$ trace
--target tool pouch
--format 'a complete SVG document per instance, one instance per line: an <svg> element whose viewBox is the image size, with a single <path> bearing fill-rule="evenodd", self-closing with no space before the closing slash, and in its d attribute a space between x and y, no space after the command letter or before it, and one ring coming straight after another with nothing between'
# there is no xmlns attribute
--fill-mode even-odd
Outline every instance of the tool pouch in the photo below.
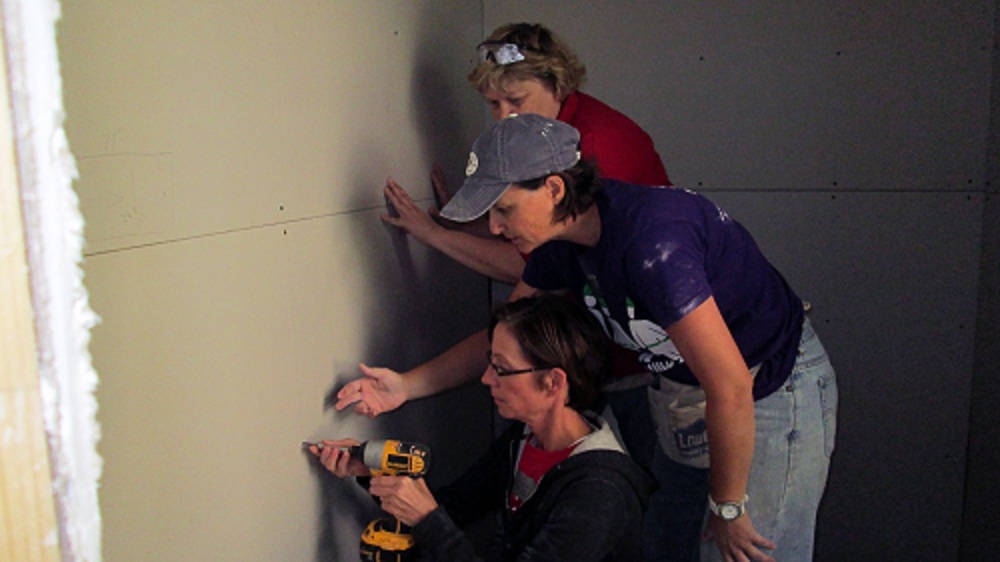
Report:
<svg viewBox="0 0 1000 562"><path fill-rule="evenodd" d="M708 469L710 464L707 428L705 419L706 395L700 386L681 384L660 375L648 388L649 407L656 429L659 444L668 457L678 463L697 468Z"/></svg>

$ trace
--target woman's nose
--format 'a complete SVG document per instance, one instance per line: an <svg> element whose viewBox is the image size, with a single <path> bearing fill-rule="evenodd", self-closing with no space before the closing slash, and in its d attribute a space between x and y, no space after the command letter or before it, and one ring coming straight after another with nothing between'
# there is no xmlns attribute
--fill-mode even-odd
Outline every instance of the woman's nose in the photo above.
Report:
<svg viewBox="0 0 1000 562"><path fill-rule="evenodd" d="M493 369L488 365L480 379L483 384L487 386L491 386L495 380L495 374L493 373Z"/></svg>
<svg viewBox="0 0 1000 562"><path fill-rule="evenodd" d="M513 105L508 103L500 102L496 108L493 115L495 120L499 120L504 119L515 113Z"/></svg>

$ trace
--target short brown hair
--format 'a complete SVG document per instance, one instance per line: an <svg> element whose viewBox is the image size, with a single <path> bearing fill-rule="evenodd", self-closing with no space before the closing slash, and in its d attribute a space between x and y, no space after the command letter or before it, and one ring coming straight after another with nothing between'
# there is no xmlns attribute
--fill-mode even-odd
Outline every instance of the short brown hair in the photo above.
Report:
<svg viewBox="0 0 1000 562"><path fill-rule="evenodd" d="M601 387L608 373L610 364L607 338L595 317L580 305L567 297L553 294L542 294L502 304L494 312L489 331L490 342L498 322L502 323L510 329L527 359L537 366L559 367L566 373L569 391L568 406L580 412L594 407L600 397Z"/></svg>
<svg viewBox="0 0 1000 562"><path fill-rule="evenodd" d="M598 194L602 189L599 171L595 163L587 159L581 159L571 167L560 172L555 172L542 177L514 184L521 189L535 190L541 188L549 177L555 175L561 178L565 186L565 193L563 198L554 209L554 222L560 222L571 218L575 218L589 209L595 202Z"/></svg>
<svg viewBox="0 0 1000 562"><path fill-rule="evenodd" d="M486 42L503 42L515 44L520 48L525 60L501 66L492 61L482 61L472 71L468 77L470 83L480 92L491 90L503 90L508 82L535 79L540 81L552 90L558 100L562 102L569 94L581 88L586 74L586 68L568 46L550 30L540 24L518 23L500 26L487 38Z"/></svg>

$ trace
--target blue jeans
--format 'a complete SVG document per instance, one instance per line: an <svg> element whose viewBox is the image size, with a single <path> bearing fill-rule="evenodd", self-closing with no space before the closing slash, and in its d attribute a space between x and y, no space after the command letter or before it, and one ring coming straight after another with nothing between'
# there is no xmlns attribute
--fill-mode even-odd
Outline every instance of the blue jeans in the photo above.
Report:
<svg viewBox="0 0 1000 562"><path fill-rule="evenodd" d="M777 544L778 548L769 553L777 560L792 562L812 560L817 510L824 490L835 439L838 395L835 374L826 352L808 320L805 321L795 366L785 386L755 403L755 446L747 492L749 496L748 512L757 531ZM662 487L651 499L645 520L643 544L646 559L650 561L698 561L707 562L722 561L721 554L714 543L700 543L700 535L707 512L708 471L683 466L668 459L658 447L653 460L653 472Z"/></svg>

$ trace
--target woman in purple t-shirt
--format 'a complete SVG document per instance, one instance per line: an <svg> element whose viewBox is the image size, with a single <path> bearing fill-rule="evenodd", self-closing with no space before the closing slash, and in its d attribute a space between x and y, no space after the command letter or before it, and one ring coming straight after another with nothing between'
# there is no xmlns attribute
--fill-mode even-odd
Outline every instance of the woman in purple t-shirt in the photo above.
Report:
<svg viewBox="0 0 1000 562"><path fill-rule="evenodd" d="M667 493L691 500L697 522L706 498L709 507L700 559L811 560L816 513L825 486L836 428L837 387L830 361L804 314L803 304L741 226L705 197L677 188L653 189L614 182L604 191L593 164L579 158L577 130L560 122L535 115L523 115L498 122L477 139L470 157L465 184L441 213L452 220L468 221L488 213L491 229L531 256L524 275L512 293L512 300L544 291L575 292L602 321L606 332L621 346L639 351L647 368L656 375L648 393L660 443L652 469ZM372 415L448 388L479 368L488 341L477 333L442 355L402 375L388 369L363 369L366 378L346 384L338 408L361 400L357 407ZM698 541L700 525L691 526L692 514L678 514L676 500L666 509L654 501L650 511L664 510L661 517L647 516L644 542L646 559L658 560L680 541Z"/></svg>

